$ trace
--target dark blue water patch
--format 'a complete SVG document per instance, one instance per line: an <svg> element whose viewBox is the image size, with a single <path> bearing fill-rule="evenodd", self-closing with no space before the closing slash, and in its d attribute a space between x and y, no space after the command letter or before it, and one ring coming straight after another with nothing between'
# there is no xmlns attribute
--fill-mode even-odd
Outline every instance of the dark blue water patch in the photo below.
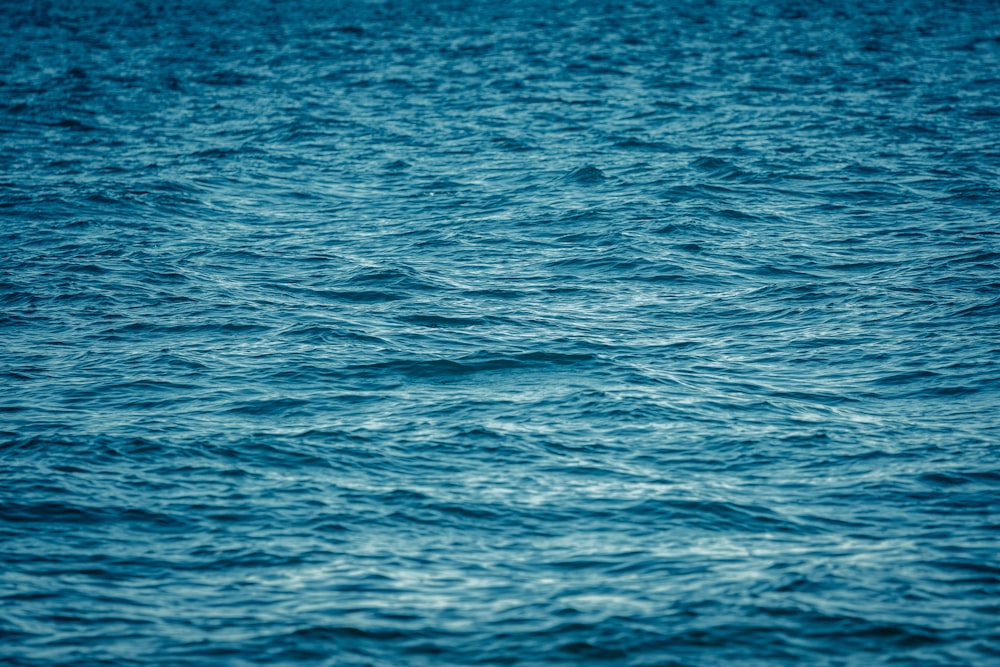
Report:
<svg viewBox="0 0 1000 667"><path fill-rule="evenodd" d="M302 0L36 3L0 8L0 476L0 661L5 664L670 665L990 665L999 653L997 548L998 262L996 6L981 2L692 3L412 2L330 3Z"/></svg>

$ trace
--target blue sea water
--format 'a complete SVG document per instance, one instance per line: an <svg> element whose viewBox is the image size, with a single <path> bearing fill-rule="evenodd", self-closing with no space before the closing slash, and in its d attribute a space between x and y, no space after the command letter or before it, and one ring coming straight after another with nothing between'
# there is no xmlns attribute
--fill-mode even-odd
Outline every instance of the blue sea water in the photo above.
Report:
<svg viewBox="0 0 1000 667"><path fill-rule="evenodd" d="M560 1L4 0L0 9L0 664L16 666L89 665L610 665L677 667L728 665L988 665L1000 663L1000 8L992 1L794 0Z"/></svg>

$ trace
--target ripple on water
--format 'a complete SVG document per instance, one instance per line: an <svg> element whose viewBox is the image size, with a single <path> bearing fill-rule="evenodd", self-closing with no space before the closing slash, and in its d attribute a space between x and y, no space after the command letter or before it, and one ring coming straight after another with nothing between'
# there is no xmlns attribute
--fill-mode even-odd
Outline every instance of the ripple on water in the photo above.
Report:
<svg viewBox="0 0 1000 667"><path fill-rule="evenodd" d="M993 665L997 654L998 338L997 124L996 8L988 3L875 2L567 3L533 0L497 3L178 0L168 6L87 0L73 4L29 3L0 11L0 330L0 609L0 662L16 665L94 664L579 665Z"/></svg>

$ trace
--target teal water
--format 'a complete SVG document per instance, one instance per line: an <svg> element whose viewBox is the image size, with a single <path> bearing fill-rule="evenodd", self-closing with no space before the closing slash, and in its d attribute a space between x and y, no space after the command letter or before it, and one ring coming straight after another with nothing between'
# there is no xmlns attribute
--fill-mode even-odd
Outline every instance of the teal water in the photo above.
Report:
<svg viewBox="0 0 1000 667"><path fill-rule="evenodd" d="M685 665L994 665L1000 655L1000 464L1000 6L990 2L683 2L325 2L306 0L0 3L0 663L12 665Z"/></svg>

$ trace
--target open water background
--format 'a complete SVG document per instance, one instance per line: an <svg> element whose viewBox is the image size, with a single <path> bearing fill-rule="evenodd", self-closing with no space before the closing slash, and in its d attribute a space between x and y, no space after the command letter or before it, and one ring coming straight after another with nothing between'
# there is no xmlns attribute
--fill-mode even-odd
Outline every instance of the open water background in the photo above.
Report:
<svg viewBox="0 0 1000 667"><path fill-rule="evenodd" d="M7 665L912 665L989 665L1000 659L1000 4L950 1L347 2L239 0L116 2L0 3L0 661Z"/></svg>

